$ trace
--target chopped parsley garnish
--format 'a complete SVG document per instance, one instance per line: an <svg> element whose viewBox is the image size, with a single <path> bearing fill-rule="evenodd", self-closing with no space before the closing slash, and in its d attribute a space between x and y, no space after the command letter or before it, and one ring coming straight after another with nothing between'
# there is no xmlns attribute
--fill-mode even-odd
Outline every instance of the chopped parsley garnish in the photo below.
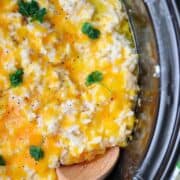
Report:
<svg viewBox="0 0 180 180"><path fill-rule="evenodd" d="M103 79L103 74L102 73L98 71L95 71L93 72L87 76L86 80L86 84L85 82L86 86L89 86L95 83L98 83L102 81Z"/></svg>
<svg viewBox="0 0 180 180"><path fill-rule="evenodd" d="M9 78L10 80L11 86L14 87L19 86L23 81L23 76L24 74L23 69L19 69L14 72L15 73L10 74Z"/></svg>
<svg viewBox="0 0 180 180"><path fill-rule="evenodd" d="M32 0L30 1L32 2L26 2L23 0L19 0L18 2L19 10L19 14L20 12L23 16L28 17L32 18L31 19L31 21L35 21L36 20L42 23L44 20L44 18L46 14L47 13L46 8L40 8L38 3L36 2L38 1Z"/></svg>
<svg viewBox="0 0 180 180"><path fill-rule="evenodd" d="M32 157L37 161L38 161L44 157L44 151L40 148L42 147L34 146L30 146L29 152L30 152L31 157Z"/></svg>
<svg viewBox="0 0 180 180"><path fill-rule="evenodd" d="M3 157L2 156L1 154L0 156L0 166L5 166L6 164L6 163Z"/></svg>
<svg viewBox="0 0 180 180"><path fill-rule="evenodd" d="M88 36L88 37L92 39L96 39L99 38L100 35L100 31L92 26L90 23L86 22L85 22L82 27L82 32Z"/></svg>
<svg viewBox="0 0 180 180"><path fill-rule="evenodd" d="M46 13L47 13L45 8L40 9L34 16L33 15L32 21L37 20L42 23L44 21L44 17Z"/></svg>

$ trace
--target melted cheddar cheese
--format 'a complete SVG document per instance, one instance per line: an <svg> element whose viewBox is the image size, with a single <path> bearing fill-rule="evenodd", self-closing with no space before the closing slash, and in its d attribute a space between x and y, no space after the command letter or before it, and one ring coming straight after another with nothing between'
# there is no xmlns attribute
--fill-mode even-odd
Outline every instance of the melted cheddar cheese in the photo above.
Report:
<svg viewBox="0 0 180 180"><path fill-rule="evenodd" d="M51 180L56 179L55 168L61 164L67 165L91 160L96 155L105 152L106 148L114 146L118 146L123 147L127 145L127 137L131 135L135 120L134 113L132 109L138 89L137 82L137 78L134 74L137 63L137 55L127 35L128 28L128 24L126 15L122 8L119 0L38 0L39 6L46 9L47 12L42 23L23 16L18 9L18 0L0 0L0 154L5 161L5 165L0 165L0 179L47 179ZM91 39L82 32L82 24L88 22L100 31L100 37L96 39ZM23 69L23 81L17 87L12 87L10 79L10 74L14 73L19 68ZM85 83L89 74L95 71L102 72L103 78L100 83L95 83L89 86ZM44 157L37 161L30 154L29 149L31 145L41 147L44 153Z"/></svg>

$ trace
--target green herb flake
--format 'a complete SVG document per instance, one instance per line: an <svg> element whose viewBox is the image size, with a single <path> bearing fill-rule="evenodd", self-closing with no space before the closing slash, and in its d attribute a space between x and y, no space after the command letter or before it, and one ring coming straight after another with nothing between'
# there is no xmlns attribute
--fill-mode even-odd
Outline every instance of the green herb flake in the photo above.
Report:
<svg viewBox="0 0 180 180"><path fill-rule="evenodd" d="M32 158L33 158L37 161L38 161L44 157L44 152L40 147L36 146L30 146L30 147L29 151Z"/></svg>
<svg viewBox="0 0 180 180"><path fill-rule="evenodd" d="M100 36L100 31L92 26L90 23L87 22L83 24L82 28L82 32L88 36L89 38L94 39L98 39Z"/></svg>
<svg viewBox="0 0 180 180"><path fill-rule="evenodd" d="M45 8L40 9L34 16L33 15L32 21L37 20L42 23L43 23L44 19L44 15L45 16L47 12Z"/></svg>
<svg viewBox="0 0 180 180"><path fill-rule="evenodd" d="M23 16L28 17L32 18L31 19L31 21L35 21L36 20L42 23L44 20L44 18L47 13L46 9L44 8L40 8L38 3L36 2L38 1L33 0L30 2L26 2L23 0L19 0L18 2L19 10L19 14L20 12Z"/></svg>
<svg viewBox="0 0 180 180"><path fill-rule="evenodd" d="M85 82L86 86L89 86L95 83L98 83L102 81L103 79L103 74L102 73L98 71L95 71L93 72L87 76L86 80L86 84Z"/></svg>
<svg viewBox="0 0 180 180"><path fill-rule="evenodd" d="M16 87L20 85L23 81L23 76L24 74L23 69L19 69L14 72L15 73L10 74L9 78L10 80L11 85L12 87Z"/></svg>
<svg viewBox="0 0 180 180"><path fill-rule="evenodd" d="M5 166L6 164L6 163L2 155L0 155L0 166Z"/></svg>

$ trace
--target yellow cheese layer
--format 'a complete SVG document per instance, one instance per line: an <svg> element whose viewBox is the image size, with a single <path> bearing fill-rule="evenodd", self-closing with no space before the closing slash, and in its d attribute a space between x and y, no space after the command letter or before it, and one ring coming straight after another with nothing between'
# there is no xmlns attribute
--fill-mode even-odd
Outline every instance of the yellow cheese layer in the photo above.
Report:
<svg viewBox="0 0 180 180"><path fill-rule="evenodd" d="M137 78L133 73L136 67L137 61L137 57L135 51L132 47L127 34L129 33L126 15L121 7L121 3L117 0L41 0L37 1L42 8L46 8L47 13L43 22L33 21L22 16L18 11L18 1L14 0L0 0L0 155L4 158L6 165L0 167L0 179L6 179L10 178L15 179L56 179L55 168L60 164L66 165L80 162L92 159L96 155L104 152L107 147L118 146L123 147L127 145L127 137L130 136L134 125L135 119L132 109L138 88L137 83ZM101 32L100 38L93 40L80 31L84 22L89 22ZM24 73L22 83L16 87L11 87L10 75L19 68L23 69ZM90 86L85 86L86 79L93 71L100 71L103 75L103 80L99 83L95 83ZM34 145L42 148L44 152L44 157L38 161L32 158L29 152L30 145Z"/></svg>

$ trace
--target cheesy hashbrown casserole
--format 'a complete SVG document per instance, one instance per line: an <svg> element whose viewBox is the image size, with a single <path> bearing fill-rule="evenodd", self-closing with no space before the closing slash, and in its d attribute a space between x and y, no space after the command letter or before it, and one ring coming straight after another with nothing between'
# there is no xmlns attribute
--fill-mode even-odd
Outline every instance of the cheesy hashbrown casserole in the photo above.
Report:
<svg viewBox="0 0 180 180"><path fill-rule="evenodd" d="M138 87L135 72L137 65L137 57L135 49L132 44L129 29L127 17L119 0L0 0L0 179L4 180L9 179L30 179L47 179L51 180L56 179L55 168L60 165L68 165L91 160L98 154L104 153L107 148L114 146L125 147L130 136L136 120L132 109L137 95Z"/></svg>

